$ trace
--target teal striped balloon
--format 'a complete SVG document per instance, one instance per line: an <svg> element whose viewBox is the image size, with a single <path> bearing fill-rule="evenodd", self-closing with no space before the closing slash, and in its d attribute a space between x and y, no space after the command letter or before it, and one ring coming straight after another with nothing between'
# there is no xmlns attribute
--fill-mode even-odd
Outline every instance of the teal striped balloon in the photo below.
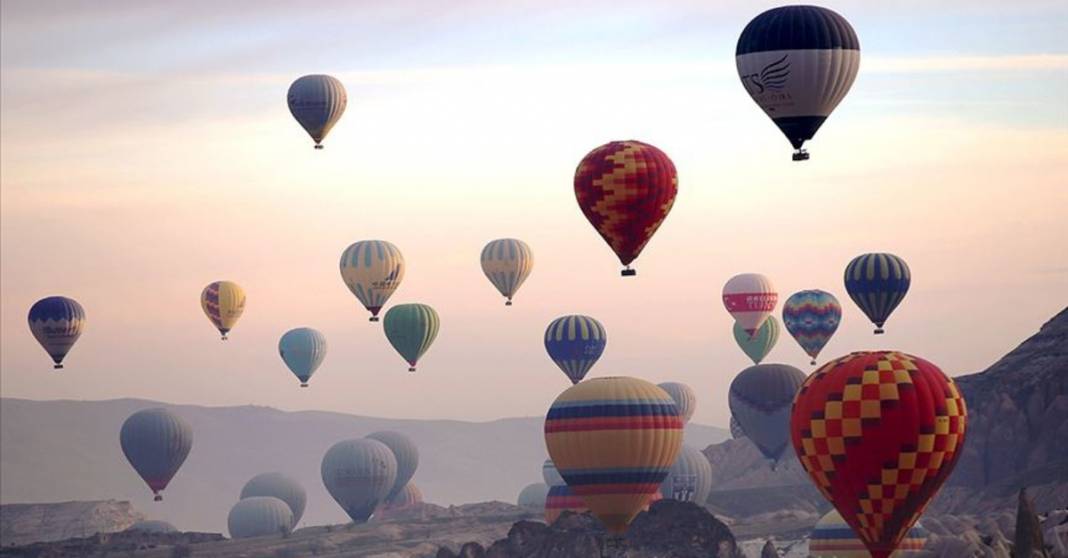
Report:
<svg viewBox="0 0 1068 558"><path fill-rule="evenodd" d="M751 337L740 324L736 322L733 329L734 337L740 348L750 357L754 364L758 364L763 360L776 344L780 333L780 326L775 316L769 316L755 334Z"/></svg>
<svg viewBox="0 0 1068 558"><path fill-rule="evenodd" d="M383 321L386 337L399 354L410 364L409 371L414 373L416 364L429 348L438 334L440 322L437 312L431 307L424 304L413 303L393 306L386 314Z"/></svg>

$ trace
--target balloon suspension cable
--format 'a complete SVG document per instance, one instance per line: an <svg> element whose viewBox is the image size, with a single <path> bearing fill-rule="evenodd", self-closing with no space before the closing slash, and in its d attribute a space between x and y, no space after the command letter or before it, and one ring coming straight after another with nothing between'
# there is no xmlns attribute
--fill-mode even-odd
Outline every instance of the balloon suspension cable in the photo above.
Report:
<svg viewBox="0 0 1068 558"><path fill-rule="evenodd" d="M621 272L621 276L625 277L632 276L636 276L636 270L631 268L628 264Z"/></svg>
<svg viewBox="0 0 1068 558"><path fill-rule="evenodd" d="M54 370L59 370L64 368L63 364L59 363L55 363L53 367Z"/></svg>
<svg viewBox="0 0 1068 558"><path fill-rule="evenodd" d="M808 152L804 149L796 149L792 156L792 161L802 161L809 160L810 156Z"/></svg>
<svg viewBox="0 0 1068 558"><path fill-rule="evenodd" d="M157 493L154 497L153 500L157 502L159 502L163 500L163 496Z"/></svg>
<svg viewBox="0 0 1068 558"><path fill-rule="evenodd" d="M873 333L876 335L880 335L885 333L885 330L881 327L877 327L874 331Z"/></svg>

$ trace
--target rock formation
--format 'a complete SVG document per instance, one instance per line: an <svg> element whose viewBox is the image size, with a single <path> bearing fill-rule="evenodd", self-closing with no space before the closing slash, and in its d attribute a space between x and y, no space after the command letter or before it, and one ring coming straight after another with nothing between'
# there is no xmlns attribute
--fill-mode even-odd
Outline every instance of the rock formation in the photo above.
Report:
<svg viewBox="0 0 1068 558"><path fill-rule="evenodd" d="M136 522L146 519L143 514L135 510L129 502L112 500L100 501L32 504L11 504L0 506L0 546L25 545L36 542L56 541L79 537L87 537L100 533L110 533L125 530Z"/></svg>

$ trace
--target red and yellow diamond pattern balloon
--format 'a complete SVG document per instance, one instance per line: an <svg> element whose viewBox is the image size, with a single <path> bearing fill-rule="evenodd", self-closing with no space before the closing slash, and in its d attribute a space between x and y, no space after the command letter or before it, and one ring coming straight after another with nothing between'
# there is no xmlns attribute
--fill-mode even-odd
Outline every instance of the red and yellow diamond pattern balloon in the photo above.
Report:
<svg viewBox="0 0 1068 558"><path fill-rule="evenodd" d="M961 452L966 428L967 414L965 403L955 383L932 363L899 351L856 352L826 364L807 379L795 399L791 419L792 442L800 461L819 490L832 503L876 558L885 558L891 554L951 472Z"/></svg>

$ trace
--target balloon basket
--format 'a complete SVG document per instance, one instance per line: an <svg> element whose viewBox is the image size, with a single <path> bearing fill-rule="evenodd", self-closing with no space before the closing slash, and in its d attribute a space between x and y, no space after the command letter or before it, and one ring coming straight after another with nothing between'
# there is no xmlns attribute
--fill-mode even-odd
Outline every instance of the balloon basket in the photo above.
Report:
<svg viewBox="0 0 1068 558"><path fill-rule="evenodd" d="M309 384L302 382L300 385L301 388L307 388Z"/></svg>
<svg viewBox="0 0 1068 558"><path fill-rule="evenodd" d="M369 318L370 323L371 322L379 322L380 320L381 319L377 316L373 316Z"/></svg>
<svg viewBox="0 0 1068 558"><path fill-rule="evenodd" d="M65 367L61 364L57 364L59 363L55 364L54 363L53 369L56 370L60 370L64 368Z"/></svg>
<svg viewBox="0 0 1068 558"><path fill-rule="evenodd" d="M810 156L808 152L802 149L799 149L793 153L792 158L793 161L802 161L809 160Z"/></svg>
<svg viewBox="0 0 1068 558"><path fill-rule="evenodd" d="M636 276L636 270L629 267L627 267L621 271L621 276L625 277Z"/></svg>
<svg viewBox="0 0 1068 558"><path fill-rule="evenodd" d="M511 300L507 300L509 301L506 301L505 306L512 306L513 304Z"/></svg>
<svg viewBox="0 0 1068 558"><path fill-rule="evenodd" d="M814 365L813 366L817 364L817 362L814 358L812 361L811 359L810 365Z"/></svg>
<svg viewBox="0 0 1068 558"><path fill-rule="evenodd" d="M156 494L153 499L154 501L159 502L163 500L163 499L162 495Z"/></svg>
<svg viewBox="0 0 1068 558"><path fill-rule="evenodd" d="M417 369L413 366L412 366L408 368L409 373L410 372L415 372L416 370Z"/></svg>
<svg viewBox="0 0 1068 558"><path fill-rule="evenodd" d="M879 327L875 329L873 333L875 335L880 335L885 333L885 331L883 328Z"/></svg>
<svg viewBox="0 0 1068 558"><path fill-rule="evenodd" d="M314 147L314 149L318 150L322 150L323 148L324 147L320 144L316 144Z"/></svg>

